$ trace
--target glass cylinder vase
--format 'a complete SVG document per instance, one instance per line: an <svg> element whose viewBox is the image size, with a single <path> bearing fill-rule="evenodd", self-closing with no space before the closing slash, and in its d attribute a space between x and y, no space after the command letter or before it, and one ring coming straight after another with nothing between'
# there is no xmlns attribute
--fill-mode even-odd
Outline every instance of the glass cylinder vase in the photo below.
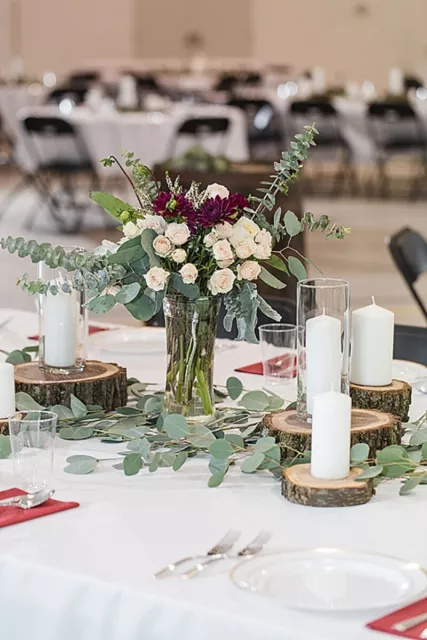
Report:
<svg viewBox="0 0 427 640"><path fill-rule="evenodd" d="M49 267L44 263L39 263L39 278L51 285L47 294L39 294L39 366L42 371L60 374L70 374L82 371L85 366L88 330L87 311L84 305L84 293L73 289L69 273L60 267L53 269Z"/></svg>
<svg viewBox="0 0 427 640"><path fill-rule="evenodd" d="M349 394L350 335L349 284L346 280L327 278L315 278L300 281L297 286L297 324L299 328L298 336L297 387L297 414L300 419L311 422L313 407L313 399L316 394L333 390Z"/></svg>
<svg viewBox="0 0 427 640"><path fill-rule="evenodd" d="M220 299L213 297L203 297L193 300L178 295L165 297L164 302L167 348L167 369L165 391L164 410L169 413L182 414L189 422L204 423L213 419L215 412L213 385L213 371L216 333L220 304Z"/></svg>

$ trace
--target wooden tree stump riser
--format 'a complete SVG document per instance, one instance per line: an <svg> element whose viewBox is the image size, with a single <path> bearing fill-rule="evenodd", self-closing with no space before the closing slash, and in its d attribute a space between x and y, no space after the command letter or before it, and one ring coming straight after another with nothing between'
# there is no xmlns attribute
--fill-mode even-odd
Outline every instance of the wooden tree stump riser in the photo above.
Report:
<svg viewBox="0 0 427 640"><path fill-rule="evenodd" d="M9 433L8 420L0 420L0 435L9 435Z"/></svg>
<svg viewBox="0 0 427 640"><path fill-rule="evenodd" d="M353 408L364 409L373 409L393 414L398 417L401 421L405 422L409 420L409 411L411 403L412 388L408 383L398 380L393 380L391 385L383 387L369 387L350 383L350 393Z"/></svg>
<svg viewBox="0 0 427 640"><path fill-rule="evenodd" d="M282 481L282 494L287 500L300 505L320 507L338 507L355 506L364 504L370 500L374 493L372 480L358 481L354 479L361 473L361 469L354 468L350 470L349 477L342 480L329 481L315 478L310 474L310 464L301 464L289 468L285 470Z"/></svg>
<svg viewBox="0 0 427 640"><path fill-rule="evenodd" d="M16 392L26 392L37 402L45 407L57 404L70 405L70 399L71 393L86 404L101 405L106 411L110 411L127 404L127 370L113 363L106 363L95 361L88 361L84 370L78 373L68 375L43 372L39 369L38 362L24 363L15 366L15 384Z"/></svg>
<svg viewBox="0 0 427 640"><path fill-rule="evenodd" d="M400 422L394 415L372 410L352 409L351 432L351 445L359 443L365 443L369 445L369 455L374 456L377 450L393 444L400 444L404 431ZM265 417L264 423L269 430L269 435L274 437L280 448L282 461L295 456L295 451L301 452L311 449L311 425L299 419L294 409L290 411L277 411Z"/></svg>

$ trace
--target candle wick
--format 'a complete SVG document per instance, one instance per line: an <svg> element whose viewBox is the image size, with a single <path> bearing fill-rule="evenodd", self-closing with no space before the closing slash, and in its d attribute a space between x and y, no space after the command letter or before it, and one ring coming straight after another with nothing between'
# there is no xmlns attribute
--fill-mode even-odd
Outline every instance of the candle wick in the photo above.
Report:
<svg viewBox="0 0 427 640"><path fill-rule="evenodd" d="M376 305L374 296L371 297L372 301L372 304L375 305Z"/></svg>

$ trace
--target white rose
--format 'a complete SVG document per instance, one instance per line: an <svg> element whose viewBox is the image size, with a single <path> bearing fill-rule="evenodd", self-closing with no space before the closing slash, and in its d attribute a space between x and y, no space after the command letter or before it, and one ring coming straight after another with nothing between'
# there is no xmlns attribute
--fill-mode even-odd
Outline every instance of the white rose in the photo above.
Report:
<svg viewBox="0 0 427 640"><path fill-rule="evenodd" d="M221 268L226 268L230 266L234 262L234 258L231 258L233 259L217 261L217 265Z"/></svg>
<svg viewBox="0 0 427 640"><path fill-rule="evenodd" d="M131 222L127 222L123 227L123 233L126 237L127 239L131 239L136 237L140 235L141 234L141 230L135 223Z"/></svg>
<svg viewBox="0 0 427 640"><path fill-rule="evenodd" d="M205 245L207 248L211 248L219 238L215 230L213 230L205 236L203 241Z"/></svg>
<svg viewBox="0 0 427 640"><path fill-rule="evenodd" d="M142 230L149 229L153 229L158 235L163 234L167 226L167 222L160 216L147 214L143 219L139 219L137 222L138 227Z"/></svg>
<svg viewBox="0 0 427 640"><path fill-rule="evenodd" d="M162 235L158 235L153 241L153 247L155 252L160 256L165 257L171 252L172 248L172 244L168 238Z"/></svg>
<svg viewBox="0 0 427 640"><path fill-rule="evenodd" d="M237 276L238 280L244 279L250 281L256 280L261 272L261 267L258 262L254 261L246 261L239 265L238 264L237 270L238 274Z"/></svg>
<svg viewBox="0 0 427 640"><path fill-rule="evenodd" d="M148 287L154 291L159 291L164 289L168 278L170 274L167 271L160 267L152 267L144 276Z"/></svg>
<svg viewBox="0 0 427 640"><path fill-rule="evenodd" d="M207 198L214 198L218 196L222 199L228 197L229 195L229 190L224 186L217 183L211 183L206 189L205 194Z"/></svg>
<svg viewBox="0 0 427 640"><path fill-rule="evenodd" d="M228 240L224 239L216 242L213 246L213 254L216 261L222 261L234 259L232 248Z"/></svg>
<svg viewBox="0 0 427 640"><path fill-rule="evenodd" d="M215 271L210 278L208 285L209 289L213 295L229 293L232 289L236 276L230 269L226 268Z"/></svg>
<svg viewBox="0 0 427 640"><path fill-rule="evenodd" d="M236 223L233 228L233 230L242 229L246 231L248 235L254 238L260 231L260 227L251 219L244 216L243 215Z"/></svg>
<svg viewBox="0 0 427 640"><path fill-rule="evenodd" d="M272 251L272 247L266 244L257 244L253 256L259 260L262 260L270 258Z"/></svg>
<svg viewBox="0 0 427 640"><path fill-rule="evenodd" d="M178 246L184 244L189 239L190 235L190 231L188 227L185 223L172 223L168 225L165 233L166 237L170 239L173 244Z"/></svg>
<svg viewBox="0 0 427 640"><path fill-rule="evenodd" d="M233 232L233 228L231 224L228 222L224 222L215 226L215 231L220 239L226 239L230 238Z"/></svg>
<svg viewBox="0 0 427 640"><path fill-rule="evenodd" d="M179 264L184 263L187 257L187 253L184 249L178 248L173 251L171 255L171 259L176 263Z"/></svg>
<svg viewBox="0 0 427 640"><path fill-rule="evenodd" d="M241 259L246 259L253 255L254 255L258 245L250 238L245 238L238 243L234 246L234 250L237 256Z"/></svg>
<svg viewBox="0 0 427 640"><path fill-rule="evenodd" d="M256 243L265 244L271 247L272 243L272 237L270 233L265 229L261 229L258 233L255 238Z"/></svg>
<svg viewBox="0 0 427 640"><path fill-rule="evenodd" d="M186 284L192 284L196 281L198 274L198 270L195 265L191 263L187 263L180 269L179 273L181 274L183 282Z"/></svg>

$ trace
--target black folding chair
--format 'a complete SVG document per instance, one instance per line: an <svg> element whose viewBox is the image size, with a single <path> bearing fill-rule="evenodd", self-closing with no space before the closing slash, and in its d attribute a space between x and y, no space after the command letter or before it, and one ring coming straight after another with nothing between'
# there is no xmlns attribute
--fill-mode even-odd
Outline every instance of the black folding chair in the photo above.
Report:
<svg viewBox="0 0 427 640"><path fill-rule="evenodd" d="M388 247L395 264L408 286L424 317L427 321L427 308L416 290L414 285L420 276L427 271L427 243L421 235L415 231L409 228L404 228L396 233L387 240Z"/></svg>
<svg viewBox="0 0 427 640"><path fill-rule="evenodd" d="M67 83L71 85L76 84L84 85L88 86L100 80L100 72L93 70L86 71L76 71L71 74L67 77Z"/></svg>
<svg viewBox="0 0 427 640"><path fill-rule="evenodd" d="M87 94L89 90L89 86L85 85L76 85L70 84L68 85L64 85L53 90L49 93L46 99L46 104L60 104L63 99L68 99L76 105L80 105L84 103Z"/></svg>
<svg viewBox="0 0 427 640"><path fill-rule="evenodd" d="M28 116L21 122L26 134L24 140L30 157L35 169L25 177L25 181L21 189L31 185L35 186L43 202L47 203L51 215L61 232L75 232L81 227L82 215L87 206L77 202L76 198L77 188L76 179L79 174L87 173L91 175L94 186L98 186L98 178L83 142L74 127L71 123L59 117L35 116ZM74 221L70 225L61 210L62 206L58 193L52 193L52 179L56 179L65 194L74 214ZM25 224L27 229L31 229L36 217L32 212ZM54 147L60 143L59 150Z"/></svg>
<svg viewBox="0 0 427 640"><path fill-rule="evenodd" d="M226 149L227 137L230 127L230 120L226 117L213 116L199 117L194 116L183 121L177 130L173 135L170 147L169 158L175 157L178 143L181 137L185 137L192 140L192 145L199 145L212 154L211 149L206 149L207 139L217 138L218 142L217 147L214 155L223 155Z"/></svg>
<svg viewBox="0 0 427 640"><path fill-rule="evenodd" d="M394 359L407 360L417 362L427 366L427 328L422 327L399 325L395 325L394 330Z"/></svg>
<svg viewBox="0 0 427 640"><path fill-rule="evenodd" d="M369 104L367 113L368 131L375 146L377 175L380 195L385 198L390 192L389 178L387 172L387 165L391 159L397 156L411 156L418 161L419 169L418 175L414 177L410 191L410 197L416 197L420 192L422 181L426 176L427 157L426 134L422 123L409 103L396 101L396 102L384 101Z"/></svg>
<svg viewBox="0 0 427 640"><path fill-rule="evenodd" d="M229 105L243 110L247 121L250 153L252 160L257 158L264 147L269 153L272 146L271 155L275 157L282 151L284 144L284 129L279 115L269 100L240 97L234 97L228 101Z"/></svg>
<svg viewBox="0 0 427 640"><path fill-rule="evenodd" d="M312 160L329 158L338 161L338 167L333 179L332 194L337 195L342 191L347 181L352 193L359 193L359 187L352 149L343 135L339 115L335 107L327 100L314 99L294 101L290 105L287 131L288 142L306 125L315 124L319 133L315 138L316 145L309 154ZM316 181L322 180L323 175L315 176Z"/></svg>

